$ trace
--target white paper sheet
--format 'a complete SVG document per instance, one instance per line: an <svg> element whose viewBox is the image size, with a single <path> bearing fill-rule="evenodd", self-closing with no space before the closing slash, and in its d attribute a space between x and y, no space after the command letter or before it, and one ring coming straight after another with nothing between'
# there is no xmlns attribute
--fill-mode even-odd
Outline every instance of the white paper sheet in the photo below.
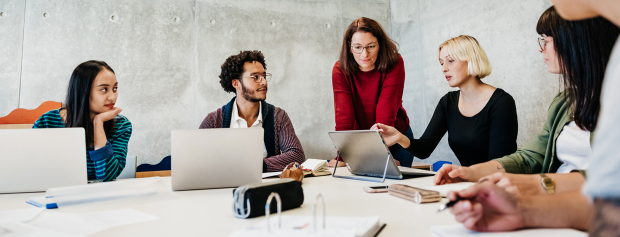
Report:
<svg viewBox="0 0 620 237"><path fill-rule="evenodd" d="M74 235L57 232L52 230L42 229L28 224L22 223L15 221L5 221L0 223L0 236L5 237L39 237L43 236L48 237L78 237L81 235Z"/></svg>
<svg viewBox="0 0 620 237"><path fill-rule="evenodd" d="M272 230L271 232L267 232L267 230L258 228L247 228L235 232L228 237L246 237L250 236L255 237L356 237L354 231L346 230L331 230L319 231L315 233L304 230Z"/></svg>
<svg viewBox="0 0 620 237"><path fill-rule="evenodd" d="M346 231L354 231L355 236L364 236L380 227L379 224L379 216L363 217L331 217L327 216L325 221L327 230L339 230L344 231L341 233L346 233ZM282 215L282 230L288 230L301 229L306 231L311 234L314 229L312 216L296 216ZM271 215L270 224L272 230L278 229L278 220L277 215ZM267 221L265 220L256 225L257 228L266 229L267 225ZM319 230L322 226L322 215L316 219Z"/></svg>
<svg viewBox="0 0 620 237"><path fill-rule="evenodd" d="M43 229L51 230L63 233L79 235L88 235L116 226L156 220L160 218L130 209L121 209L123 210L118 210L94 213L73 214L56 212L44 212L28 224Z"/></svg>
<svg viewBox="0 0 620 237"><path fill-rule="evenodd" d="M30 221L40 214L44 209L45 208L26 208L28 209L23 209L4 211L0 211L0 222L5 221L12 221L25 222Z"/></svg>
<svg viewBox="0 0 620 237"><path fill-rule="evenodd" d="M473 231L466 229L461 223L456 225L434 226L430 227L434 233L441 237L520 237L524 236L531 237L586 237L589 235L585 232L583 232L572 229L530 229L507 232L479 232Z"/></svg>

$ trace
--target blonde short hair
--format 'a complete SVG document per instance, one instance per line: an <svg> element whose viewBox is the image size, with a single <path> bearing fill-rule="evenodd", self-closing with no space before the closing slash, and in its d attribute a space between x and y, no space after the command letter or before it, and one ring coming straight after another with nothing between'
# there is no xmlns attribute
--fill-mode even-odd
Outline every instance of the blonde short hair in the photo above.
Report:
<svg viewBox="0 0 620 237"><path fill-rule="evenodd" d="M446 49L449 56L456 60L469 62L467 71L469 75L474 76L481 79L491 74L492 68L485 52L474 37L466 35L462 35L450 39L440 44L438 52L440 53L442 48Z"/></svg>

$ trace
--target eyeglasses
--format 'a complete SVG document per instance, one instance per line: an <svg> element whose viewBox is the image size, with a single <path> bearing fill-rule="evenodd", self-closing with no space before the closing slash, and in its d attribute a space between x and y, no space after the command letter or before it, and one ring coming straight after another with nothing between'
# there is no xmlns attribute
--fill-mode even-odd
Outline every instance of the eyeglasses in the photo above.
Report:
<svg viewBox="0 0 620 237"><path fill-rule="evenodd" d="M268 73L264 73L266 74L260 75L246 76L242 76L242 78L252 78L256 83L260 83L262 79L265 79L267 83L268 82L271 80L272 74Z"/></svg>
<svg viewBox="0 0 620 237"><path fill-rule="evenodd" d="M360 54L362 53L365 48L368 53L373 53L377 51L379 47L379 45L377 44L371 44L366 46L356 45L352 45L351 48L353 52L353 53Z"/></svg>
<svg viewBox="0 0 620 237"><path fill-rule="evenodd" d="M541 51L544 51L546 48L546 44L547 46L548 41L546 41L543 37L539 37L537 41L540 47Z"/></svg>

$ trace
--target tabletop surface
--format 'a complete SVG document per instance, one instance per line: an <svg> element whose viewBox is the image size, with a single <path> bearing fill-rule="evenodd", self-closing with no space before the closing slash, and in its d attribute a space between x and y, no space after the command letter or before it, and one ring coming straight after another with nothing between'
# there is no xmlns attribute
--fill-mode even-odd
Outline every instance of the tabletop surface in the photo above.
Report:
<svg viewBox="0 0 620 237"><path fill-rule="evenodd" d="M312 206L318 194L322 194L325 200L327 216L361 217L366 216L379 216L380 222L387 225L378 236L433 236L430 226L441 225L448 225L457 223L450 211L437 212L440 205L448 201L444 198L441 202L436 203L418 204L384 193L365 193L362 187L382 185L379 183L339 178L328 176L308 177L303 180L304 202L300 208L284 211L282 215L312 215ZM114 227L97 233L91 236L228 236L233 232L248 226L253 226L264 220L265 216L248 219L239 219L234 217L232 209L232 188L219 189L184 191L176 191L172 193L176 198L169 200L130 206L129 208L162 218L153 221ZM32 208L24 202L30 197L43 195L43 193L23 193L19 194L0 194L0 211L27 208ZM432 186L432 176L397 180L386 180L384 184L405 184L416 187L423 187ZM348 170L339 167L337 173L347 174ZM170 188L170 177L164 177L164 181ZM267 182L271 179L264 179L263 182Z"/></svg>

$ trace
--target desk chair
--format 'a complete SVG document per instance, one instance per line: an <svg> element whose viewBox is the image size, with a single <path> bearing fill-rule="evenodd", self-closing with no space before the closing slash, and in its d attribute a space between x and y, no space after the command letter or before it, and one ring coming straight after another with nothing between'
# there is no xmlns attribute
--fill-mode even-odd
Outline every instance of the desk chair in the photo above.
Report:
<svg viewBox="0 0 620 237"><path fill-rule="evenodd" d="M448 161L438 161L434 163L433 163L432 167L433 171L437 172L444 164L452 164L452 162Z"/></svg>
<svg viewBox="0 0 620 237"><path fill-rule="evenodd" d="M115 179L127 179L136 178L137 161L137 157L135 156L127 156L126 159L126 164L124 168L117 178Z"/></svg>
<svg viewBox="0 0 620 237"><path fill-rule="evenodd" d="M0 129L30 129L39 117L48 111L61 108L62 104L63 103L51 101L45 101L40 106L35 109L31 110L20 108L11 111L8 115L4 117L0 117Z"/></svg>
<svg viewBox="0 0 620 237"><path fill-rule="evenodd" d="M162 159L159 163L154 165L150 164L143 164L139 165L136 169L136 173L135 177L138 178L153 177L157 176L164 177L171 176L171 156L166 156L166 157Z"/></svg>

